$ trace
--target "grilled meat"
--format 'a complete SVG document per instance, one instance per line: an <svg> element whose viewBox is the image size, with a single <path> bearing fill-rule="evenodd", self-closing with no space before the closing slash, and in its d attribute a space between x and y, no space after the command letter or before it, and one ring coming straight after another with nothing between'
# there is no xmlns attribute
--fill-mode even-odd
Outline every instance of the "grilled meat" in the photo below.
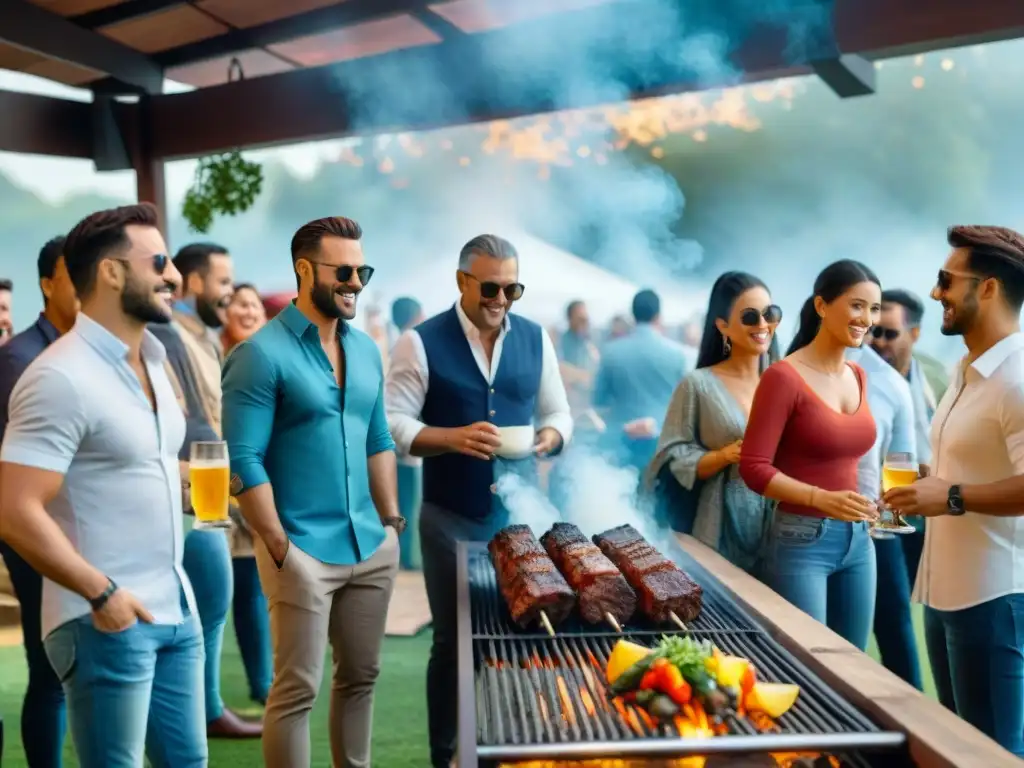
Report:
<svg viewBox="0 0 1024 768"><path fill-rule="evenodd" d="M636 610L637 596L618 569L596 545L586 538L578 527L569 523L558 522L539 540L572 589L576 591L581 617L592 625L605 620L605 614L611 614L620 624L627 622Z"/></svg>
<svg viewBox="0 0 1024 768"><path fill-rule="evenodd" d="M545 612L552 625L558 624L570 614L575 604L575 595L529 527L524 525L511 525L499 531L488 545L500 592L505 599L514 622L524 628L539 621L541 611Z"/></svg>
<svg viewBox="0 0 1024 768"><path fill-rule="evenodd" d="M694 621L699 615L702 607L702 588L694 582L679 568L650 545L632 526L627 524L594 536L593 541L618 568L639 597L640 609L653 621L663 623L669 620L669 615L672 611L684 622Z"/></svg>

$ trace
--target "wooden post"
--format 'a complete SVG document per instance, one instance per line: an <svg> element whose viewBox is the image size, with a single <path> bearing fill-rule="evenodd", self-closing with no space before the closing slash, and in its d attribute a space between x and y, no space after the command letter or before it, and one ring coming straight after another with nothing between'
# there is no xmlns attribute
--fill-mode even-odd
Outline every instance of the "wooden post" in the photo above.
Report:
<svg viewBox="0 0 1024 768"><path fill-rule="evenodd" d="M154 157L152 149L152 113L150 97L144 96L139 99L138 121L136 127L138 139L136 143L132 161L136 175L137 198L138 202L151 202L157 207L160 228L166 239L169 239L169 220L166 195L165 169L163 160Z"/></svg>

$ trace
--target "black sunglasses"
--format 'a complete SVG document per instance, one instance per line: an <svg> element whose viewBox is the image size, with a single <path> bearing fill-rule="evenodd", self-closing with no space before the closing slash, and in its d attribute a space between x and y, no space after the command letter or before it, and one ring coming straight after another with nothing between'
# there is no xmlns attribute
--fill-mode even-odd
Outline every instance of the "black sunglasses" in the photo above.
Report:
<svg viewBox="0 0 1024 768"><path fill-rule="evenodd" d="M335 271L337 281L343 283L347 283L351 280L353 273L357 276L362 286L366 286L374 274L374 268L368 265L363 265L358 267L354 267L350 265L344 265L338 266L324 262L314 261L310 262L317 265L332 267Z"/></svg>
<svg viewBox="0 0 1024 768"><path fill-rule="evenodd" d="M151 261L154 271L159 275L163 275L171 259L165 254L156 254L151 257ZM123 258L115 259L124 264L130 264L131 260ZM140 261L145 261L145 259L140 259Z"/></svg>
<svg viewBox="0 0 1024 768"><path fill-rule="evenodd" d="M881 326L873 326L870 332L873 337L879 340L883 339L887 341L892 341L898 338L902 332L897 329L885 328Z"/></svg>
<svg viewBox="0 0 1024 768"><path fill-rule="evenodd" d="M480 292L482 297L486 299L492 299L497 297L499 292L503 292L507 301L513 302L521 298L525 290L525 286L521 283L516 282L503 286L495 282L489 281L482 281L474 275L464 271L463 270L462 274L477 281L480 285Z"/></svg>
<svg viewBox="0 0 1024 768"><path fill-rule="evenodd" d="M746 326L754 327L759 326L762 316L767 324L777 324L781 322L783 315L782 308L773 304L760 311L754 308L747 308L742 311L740 315L740 322Z"/></svg>
<svg viewBox="0 0 1024 768"><path fill-rule="evenodd" d="M958 277L971 280L976 282L980 282L986 278L977 276L940 269L937 276L936 286L941 291L947 291L951 288L954 278Z"/></svg>

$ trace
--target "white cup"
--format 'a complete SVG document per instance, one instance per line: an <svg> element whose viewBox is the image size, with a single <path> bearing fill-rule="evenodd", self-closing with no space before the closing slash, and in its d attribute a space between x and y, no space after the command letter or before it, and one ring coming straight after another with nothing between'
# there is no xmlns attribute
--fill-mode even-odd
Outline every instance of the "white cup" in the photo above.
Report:
<svg viewBox="0 0 1024 768"><path fill-rule="evenodd" d="M532 454L535 437L535 432L533 426L512 426L508 427L499 427L501 444L495 453L498 457L511 460L517 460L525 458Z"/></svg>

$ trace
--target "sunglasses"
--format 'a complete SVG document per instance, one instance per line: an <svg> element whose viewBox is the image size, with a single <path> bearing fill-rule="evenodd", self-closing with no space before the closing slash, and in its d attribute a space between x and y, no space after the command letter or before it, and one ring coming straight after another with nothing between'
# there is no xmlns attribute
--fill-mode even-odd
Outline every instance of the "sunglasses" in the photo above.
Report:
<svg viewBox="0 0 1024 768"><path fill-rule="evenodd" d="M344 265L338 266L324 262L312 261L311 263L322 266L327 266L333 268L338 282L345 283L349 283L354 273L358 278L362 286L366 286L375 272L374 268L368 265L363 265L358 267L354 267L350 265Z"/></svg>
<svg viewBox="0 0 1024 768"><path fill-rule="evenodd" d="M156 254L151 257L151 261L154 271L159 275L163 275L167 267L170 262L170 258L165 254ZM132 260L123 258L117 259L115 260L125 264L130 264ZM145 261L145 259L140 259L140 261Z"/></svg>
<svg viewBox="0 0 1024 768"><path fill-rule="evenodd" d="M873 326L870 332L875 339L881 340L892 341L898 338L902 332L897 329L886 328L879 326Z"/></svg>
<svg viewBox="0 0 1024 768"><path fill-rule="evenodd" d="M494 299L502 291L507 301L513 302L521 298L525 290L525 286L521 283L516 282L503 286L495 282L489 281L482 281L475 276L463 270L462 274L469 278L471 278L479 283L481 297L487 299Z"/></svg>
<svg viewBox="0 0 1024 768"><path fill-rule="evenodd" d="M966 273L954 272L944 269L940 269L937 276L936 287L941 291L946 291L951 288L954 278L958 278L968 279L977 282L981 282L984 278Z"/></svg>
<svg viewBox="0 0 1024 768"><path fill-rule="evenodd" d="M762 318L769 324L777 324L781 322L783 314L781 307L773 304L760 311L754 308L746 308L740 314L740 322L745 326L755 327L759 325Z"/></svg>

